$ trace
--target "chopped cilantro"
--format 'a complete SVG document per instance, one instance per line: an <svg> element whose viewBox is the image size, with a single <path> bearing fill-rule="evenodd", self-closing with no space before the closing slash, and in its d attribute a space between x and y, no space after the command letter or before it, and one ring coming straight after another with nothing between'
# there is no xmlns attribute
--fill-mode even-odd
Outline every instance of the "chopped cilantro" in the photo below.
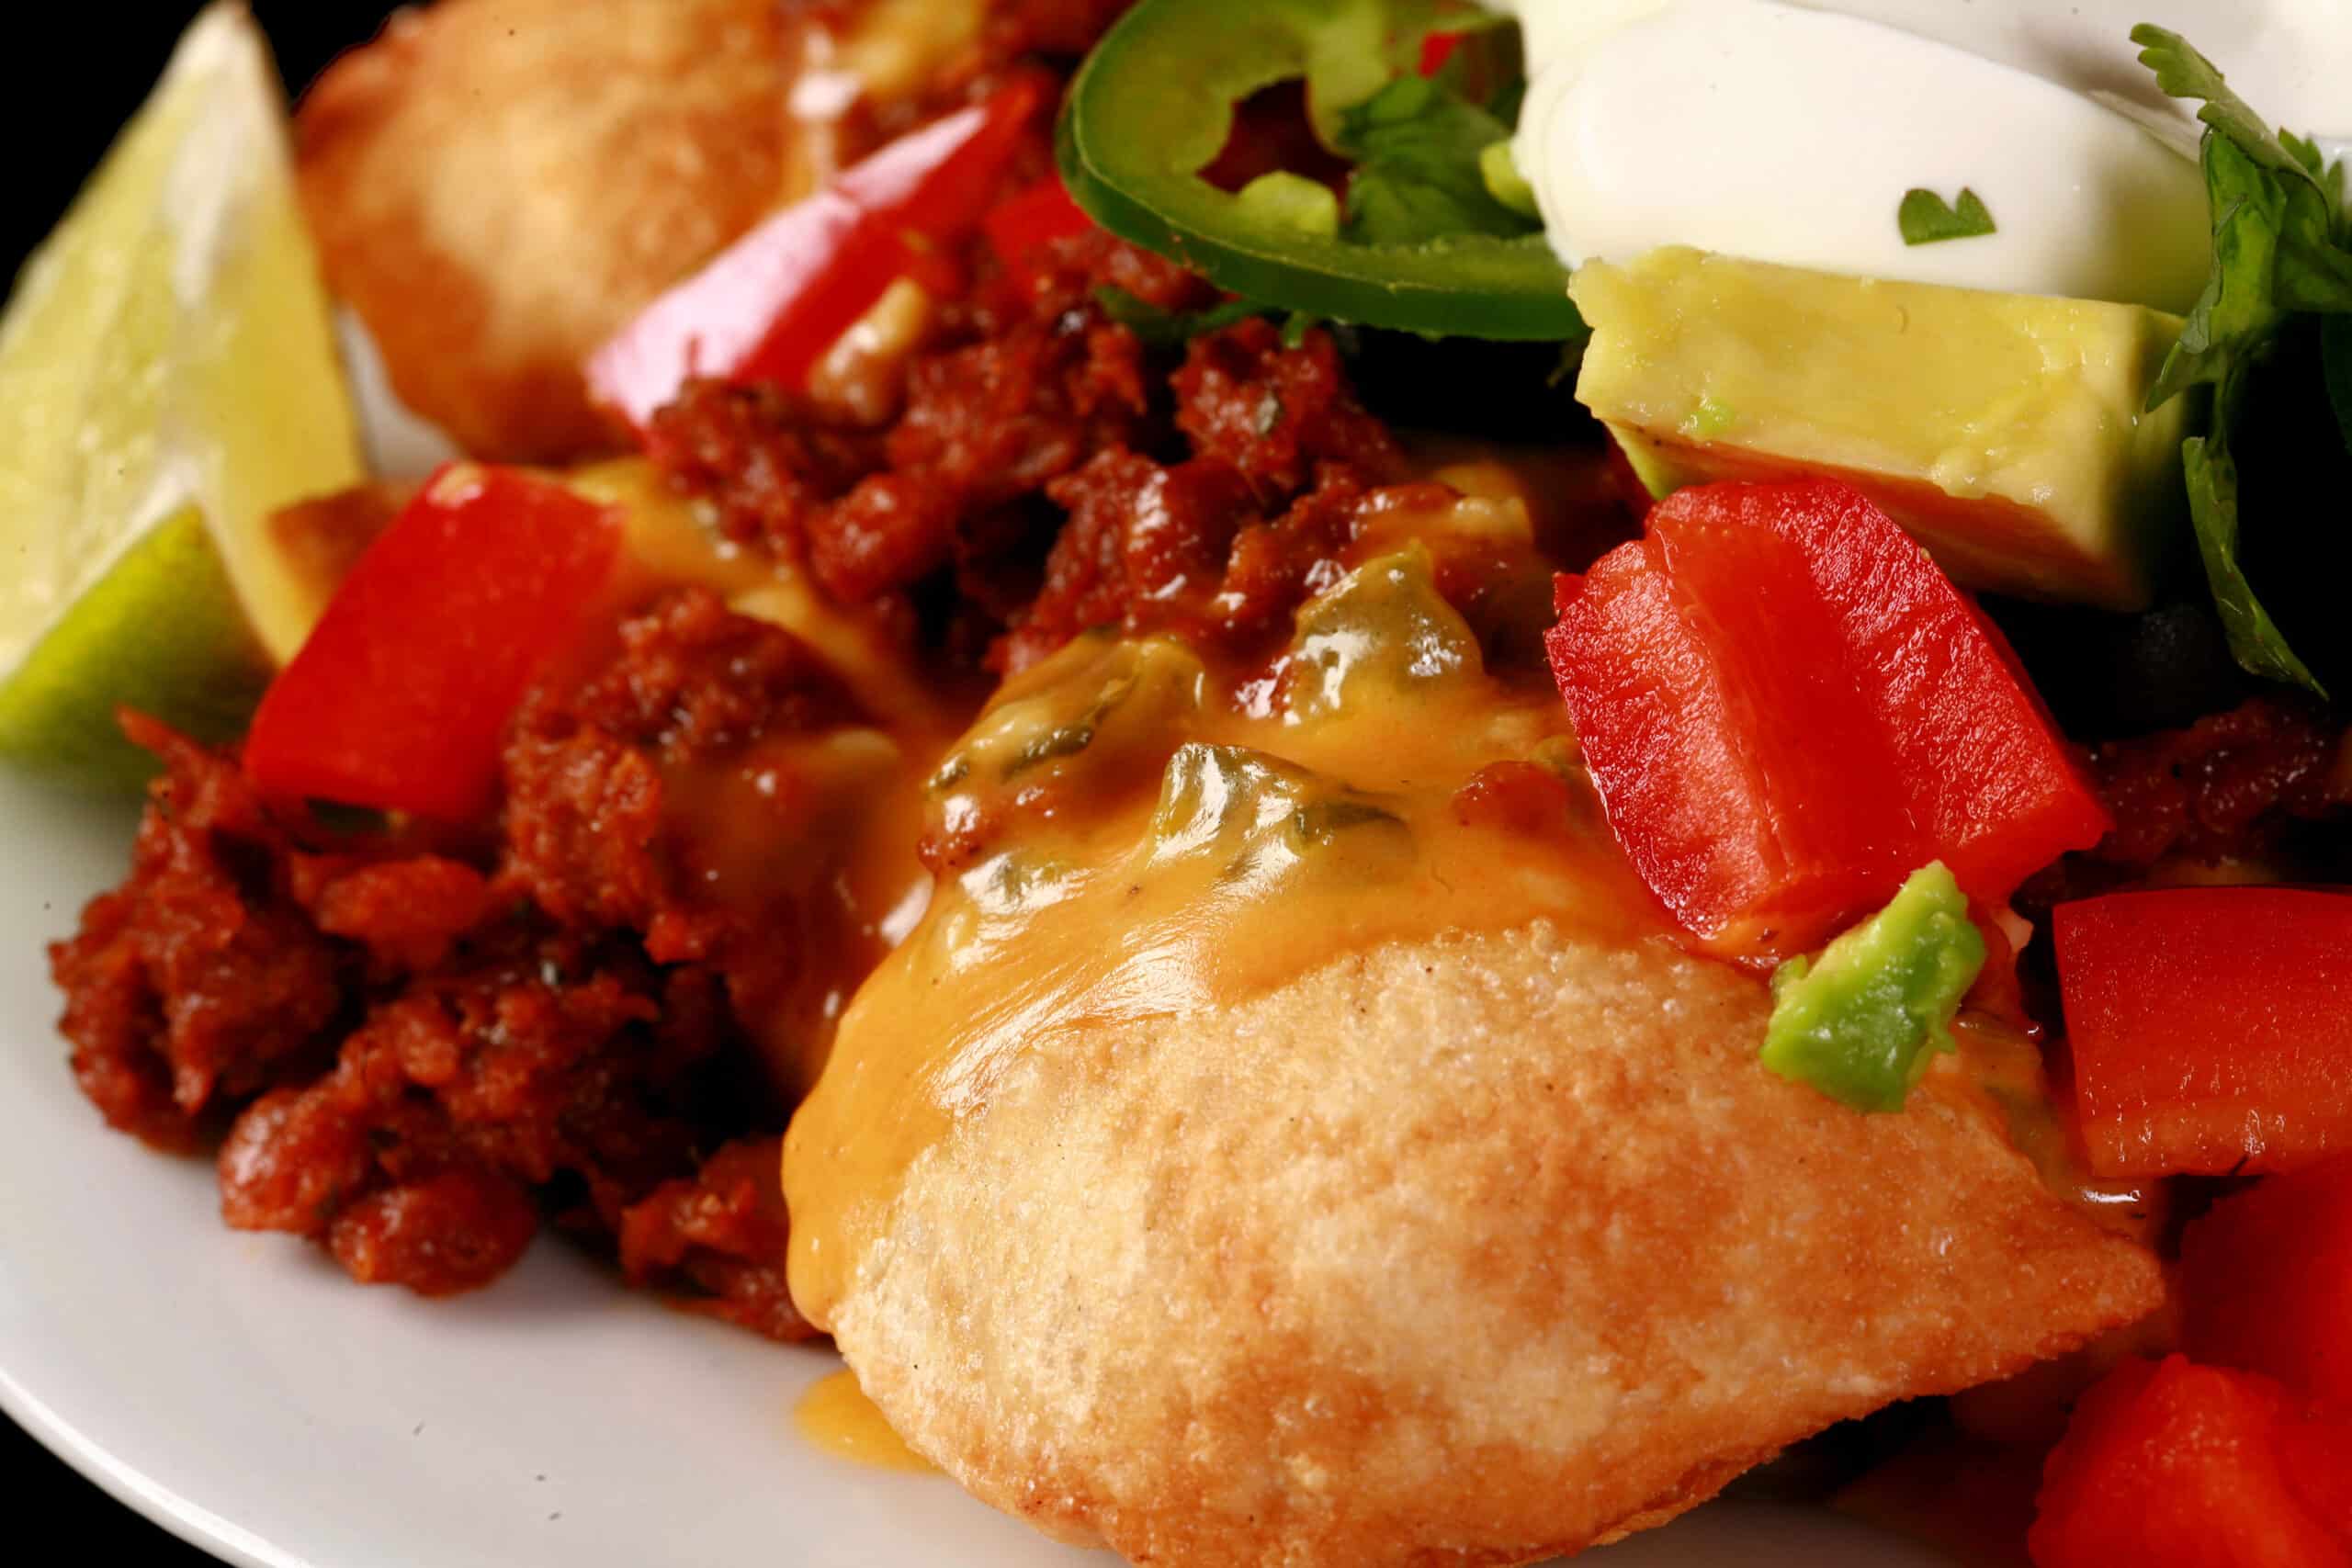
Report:
<svg viewBox="0 0 2352 1568"><path fill-rule="evenodd" d="M1412 243L1466 233L1512 238L1538 231L1541 222L1504 203L1489 186L1482 161L1487 148L1509 138L1511 127L1436 81L1411 74L1395 79L1342 117L1339 149L1357 163L1348 183L1344 232L1351 239L1379 243Z"/></svg>
<svg viewBox="0 0 2352 1568"><path fill-rule="evenodd" d="M1898 229L1906 246L1994 234L1996 226L1983 200L1970 188L1962 187L1955 204L1949 204L1936 192L1920 186L1905 191L1897 209Z"/></svg>
<svg viewBox="0 0 2352 1568"><path fill-rule="evenodd" d="M2210 430L2182 447L2191 516L2210 588L2236 660L2253 673L2325 694L2323 685L2291 648L2250 583L2242 564L2239 472L2232 448L2256 374L2299 312L2352 312L2352 224L2346 217L2342 167L2324 168L2314 146L2289 133L2275 134L2227 85L2222 73L2176 33L2144 23L2131 33L2163 89L2173 96L2203 100L2198 117L2207 127L2199 152L2213 220L2213 268L2149 395L2151 410L2199 384L2214 388ZM2330 354L2331 390L2341 385L2342 350ZM2340 345L2345 336L2340 327L2327 335Z"/></svg>
<svg viewBox="0 0 2352 1568"><path fill-rule="evenodd" d="M1342 115L1399 76L1418 76L1425 39L1440 32L1464 37L1510 28L1510 18L1495 11L1453 0L1346 0L1343 4L1317 6L1313 46L1308 51L1306 75L1308 104L1317 135L1329 147L1340 148ZM1451 87L1463 84L1470 51L1457 48L1438 77Z"/></svg>
<svg viewBox="0 0 2352 1568"><path fill-rule="evenodd" d="M1148 348L1177 348L1195 337L1213 333L1256 315L1269 313L1269 308L1249 299L1234 299L1198 311L1174 312L1143 299L1127 291L1107 284L1093 290L1094 300L1111 321L1134 332Z"/></svg>

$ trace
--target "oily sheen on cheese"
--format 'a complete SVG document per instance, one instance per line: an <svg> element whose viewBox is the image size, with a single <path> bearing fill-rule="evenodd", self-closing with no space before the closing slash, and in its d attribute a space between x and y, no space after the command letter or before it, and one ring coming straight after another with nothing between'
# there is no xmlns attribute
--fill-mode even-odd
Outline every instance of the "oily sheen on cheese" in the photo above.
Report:
<svg viewBox="0 0 2352 1568"><path fill-rule="evenodd" d="M1188 1568L1348 1568L1536 1562L1672 1517L1792 1439L1887 1402L1996 1378L2148 1312L2162 1295L2154 1258L2051 1186L2010 1140L2017 1114L1958 1060L1937 1069L1904 1116L1864 1117L1757 1066L1769 998L1759 977L1681 954L1607 835L1549 683L1498 677L1434 584L1452 519L1408 519L1300 617L1271 686L1165 639L1084 638L1012 682L933 775L932 833L947 865L924 920L859 993L785 1147L794 1298L835 1340L893 1428L978 1495L1057 1537ZM1497 763L1536 768L1556 782L1532 830L1464 807L1460 787Z"/></svg>

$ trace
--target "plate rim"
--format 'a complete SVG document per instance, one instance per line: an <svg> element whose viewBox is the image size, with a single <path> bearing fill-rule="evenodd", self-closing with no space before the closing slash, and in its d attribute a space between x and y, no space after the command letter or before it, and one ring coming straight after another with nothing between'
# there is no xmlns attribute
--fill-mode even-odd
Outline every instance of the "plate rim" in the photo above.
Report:
<svg viewBox="0 0 2352 1568"><path fill-rule="evenodd" d="M123 1461L25 1386L5 1359L0 1359L0 1411L46 1450L116 1502L185 1543L207 1552L235 1568L316 1568L310 1559L282 1551Z"/></svg>

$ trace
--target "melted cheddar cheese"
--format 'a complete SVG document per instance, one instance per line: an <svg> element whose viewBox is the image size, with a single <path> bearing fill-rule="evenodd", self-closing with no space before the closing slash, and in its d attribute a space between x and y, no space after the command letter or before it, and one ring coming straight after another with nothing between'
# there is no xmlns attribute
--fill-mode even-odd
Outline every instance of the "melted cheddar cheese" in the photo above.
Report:
<svg viewBox="0 0 2352 1568"><path fill-rule="evenodd" d="M793 1215L791 1286L804 1313L827 1323L911 1164L986 1103L1034 1041L1111 1021L1183 1013L1257 994L1345 956L1444 931L1509 930L1543 919L1625 942L1664 934L1662 918L1626 866L1583 779L1563 707L1546 678L1508 680L1488 670L1478 638L1436 588L1425 519L1400 520L1382 549L1298 613L1295 639L1270 670L1220 671L1172 638L1084 637L1007 685L929 781L930 823L944 872L923 920L860 991L844 1016L831 1062L786 1137L785 1179ZM1463 786L1494 763L1538 764L1559 781L1557 820L1529 833L1462 808ZM1525 529L1518 504L1471 498L1445 509L1451 537Z"/></svg>
<svg viewBox="0 0 2352 1568"><path fill-rule="evenodd" d="M719 762L672 766L662 778L665 823L692 845L695 863L711 868L706 894L767 918L793 919L799 963L780 994L762 998L751 1022L777 1091L795 1100L815 1083L852 990L915 925L930 892L930 878L916 853L927 805L922 782L978 704L972 696L922 678L910 653L879 617L831 603L790 564L725 540L707 505L679 497L643 459L624 459L576 471L565 480L575 491L619 510L627 519L628 569L614 590L618 608L642 604L667 587L697 586L717 592L734 612L791 631L849 691L865 722L768 738Z"/></svg>

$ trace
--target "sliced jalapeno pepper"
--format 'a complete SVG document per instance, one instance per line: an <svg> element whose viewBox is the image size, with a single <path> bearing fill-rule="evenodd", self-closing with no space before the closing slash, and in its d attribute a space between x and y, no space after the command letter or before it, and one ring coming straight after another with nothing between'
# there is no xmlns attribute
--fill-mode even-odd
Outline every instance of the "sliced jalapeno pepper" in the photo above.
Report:
<svg viewBox="0 0 2352 1568"><path fill-rule="evenodd" d="M1057 156L1068 190L1107 230L1182 262L1224 289L1267 304L1336 321L1441 335L1568 342L1586 331L1566 291L1566 272L1540 233L1509 238L1469 232L1407 243L1352 239L1340 231L1336 206L1300 199L1324 194L1301 176L1276 175L1229 194L1201 177L1230 136L1237 102L1277 83L1305 77L1319 128L1328 130L1340 111L1378 91L1397 54L1409 61L1430 31L1460 25L1426 0L1142 0L1102 39L1072 82L1057 130Z"/></svg>

